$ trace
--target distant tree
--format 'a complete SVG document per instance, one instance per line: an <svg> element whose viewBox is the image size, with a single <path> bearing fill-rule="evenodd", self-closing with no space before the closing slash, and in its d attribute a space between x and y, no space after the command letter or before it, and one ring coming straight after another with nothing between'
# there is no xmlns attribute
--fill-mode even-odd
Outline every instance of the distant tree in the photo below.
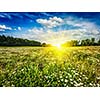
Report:
<svg viewBox="0 0 100 100"><path fill-rule="evenodd" d="M46 47L46 43L42 43L42 47Z"/></svg>
<svg viewBox="0 0 100 100"><path fill-rule="evenodd" d="M95 42L95 38L93 38L89 39L81 40L81 46L94 46L98 44Z"/></svg>
<svg viewBox="0 0 100 100"><path fill-rule="evenodd" d="M51 47L53 45L50 44L42 43L42 47Z"/></svg>
<svg viewBox="0 0 100 100"><path fill-rule="evenodd" d="M74 46L93 46L100 45L100 38L98 42L95 42L95 38L90 38L92 39L87 39L79 41L80 40L74 40L68 41L63 44L61 45L65 47Z"/></svg>
<svg viewBox="0 0 100 100"><path fill-rule="evenodd" d="M90 39L86 39L81 41L81 46L90 46L91 44L91 43Z"/></svg>
<svg viewBox="0 0 100 100"><path fill-rule="evenodd" d="M71 43L72 41L72 46L78 46L79 45L79 41L77 40L72 40Z"/></svg>
<svg viewBox="0 0 100 100"><path fill-rule="evenodd" d="M95 38L91 38L91 45L94 45L95 43Z"/></svg>
<svg viewBox="0 0 100 100"><path fill-rule="evenodd" d="M79 41L77 40L70 40L72 41L68 41L61 45L64 47L65 47L78 46L79 45Z"/></svg>
<svg viewBox="0 0 100 100"><path fill-rule="evenodd" d="M98 45L99 47L100 45L100 38L97 43Z"/></svg>
<svg viewBox="0 0 100 100"><path fill-rule="evenodd" d="M90 46L91 44L91 40L89 39L84 40L86 41L86 46Z"/></svg>

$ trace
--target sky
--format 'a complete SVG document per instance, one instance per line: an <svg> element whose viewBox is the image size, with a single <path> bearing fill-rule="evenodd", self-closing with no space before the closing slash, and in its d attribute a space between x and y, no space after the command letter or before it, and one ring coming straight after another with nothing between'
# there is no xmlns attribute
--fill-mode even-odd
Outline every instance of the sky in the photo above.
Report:
<svg viewBox="0 0 100 100"><path fill-rule="evenodd" d="M15 37L38 41L43 42L54 44L55 43L60 43L60 44L70 40L80 40L90 38L96 38L97 41L100 37L100 13L98 12L0 12L0 35L12 36Z"/></svg>

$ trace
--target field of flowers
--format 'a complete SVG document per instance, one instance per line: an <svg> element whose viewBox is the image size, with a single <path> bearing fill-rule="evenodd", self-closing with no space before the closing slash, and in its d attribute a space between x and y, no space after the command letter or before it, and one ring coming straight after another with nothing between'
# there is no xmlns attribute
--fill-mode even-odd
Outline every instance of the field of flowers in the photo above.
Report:
<svg viewBox="0 0 100 100"><path fill-rule="evenodd" d="M100 48L99 46L97 47L70 47L66 48L46 47L0 47L0 84L1 88L3 86L10 87L8 86L15 87L82 87L80 86L87 87L95 87L100 86Z"/></svg>

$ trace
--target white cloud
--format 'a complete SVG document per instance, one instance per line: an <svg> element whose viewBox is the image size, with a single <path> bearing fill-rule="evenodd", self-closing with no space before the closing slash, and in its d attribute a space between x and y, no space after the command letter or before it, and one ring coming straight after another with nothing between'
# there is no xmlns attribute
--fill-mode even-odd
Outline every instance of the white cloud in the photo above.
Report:
<svg viewBox="0 0 100 100"><path fill-rule="evenodd" d="M4 29L0 29L0 31L6 31Z"/></svg>
<svg viewBox="0 0 100 100"><path fill-rule="evenodd" d="M83 29L88 32L90 33L97 34L99 33L100 29L95 23L83 20L82 18L77 18L79 19L71 17L70 17L65 19L64 18L64 23L65 21L66 25L70 25L74 27L78 27L79 29Z"/></svg>
<svg viewBox="0 0 100 100"><path fill-rule="evenodd" d="M52 28L58 26L59 26L63 23L63 19L56 17L52 17L51 19L51 16L48 20L46 19L37 19L36 21L41 24L48 28Z"/></svg>
<svg viewBox="0 0 100 100"><path fill-rule="evenodd" d="M29 29L28 32L35 33L36 34L40 34L44 33L43 28L38 29L36 28L32 28L34 29Z"/></svg>
<svg viewBox="0 0 100 100"><path fill-rule="evenodd" d="M18 27L18 30L21 31L21 27Z"/></svg>
<svg viewBox="0 0 100 100"><path fill-rule="evenodd" d="M43 28L35 28L28 30L28 32L24 34L21 35L21 38L31 39L32 40L36 40L41 42L52 43L50 44L57 43L63 43L70 40L75 39L79 40L93 37L97 38L99 37L94 35L96 34L91 33L87 33L89 32L85 29L74 29L68 30L56 31L56 32L50 29L48 30L43 30Z"/></svg>
<svg viewBox="0 0 100 100"><path fill-rule="evenodd" d="M57 43L62 43L66 41L68 41L74 39L80 40L83 39L95 37L97 39L98 39L100 35L100 31L98 26L94 23L92 22L86 21L81 18L80 19L74 18L71 17L62 19L57 17L53 17L52 19L51 16L48 20L46 19L37 19L36 21L41 24L45 26L47 28L42 27L44 28L35 28L28 30L28 33L22 34L22 36L20 37L25 38L35 40L43 42L52 43L59 42ZM54 31L50 28L53 28L57 26L59 26L62 25L66 25L67 28L67 25L70 25L74 27L78 27L76 28L72 28L68 30L66 29L63 30L62 27L61 28L60 26L61 30L57 28L57 29L58 30Z"/></svg>
<svg viewBox="0 0 100 100"><path fill-rule="evenodd" d="M86 31L85 32L96 34L99 34L100 32L100 27L98 27L95 23L87 21L82 18L78 18L70 16L66 18L63 19L55 16L56 17L51 17L47 20L48 19L37 19L36 21L47 28L51 28L63 25L66 25L67 28L67 25L71 25L73 27L77 27L77 29L81 29Z"/></svg>
<svg viewBox="0 0 100 100"><path fill-rule="evenodd" d="M0 25L0 30L4 31L7 30L12 30L12 28L10 27L5 26L7 25Z"/></svg>

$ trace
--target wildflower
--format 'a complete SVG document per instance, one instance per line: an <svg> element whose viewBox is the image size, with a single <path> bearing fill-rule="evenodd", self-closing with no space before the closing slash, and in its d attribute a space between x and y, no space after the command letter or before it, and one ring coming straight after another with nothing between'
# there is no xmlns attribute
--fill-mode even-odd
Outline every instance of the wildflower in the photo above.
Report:
<svg viewBox="0 0 100 100"><path fill-rule="evenodd" d="M76 71L75 75L79 75Z"/></svg>
<svg viewBox="0 0 100 100"><path fill-rule="evenodd" d="M73 85L73 82L71 82L69 83Z"/></svg>
<svg viewBox="0 0 100 100"><path fill-rule="evenodd" d="M67 84L64 84L64 86L67 86Z"/></svg>
<svg viewBox="0 0 100 100"><path fill-rule="evenodd" d="M75 84L76 87L79 87L81 85L79 84Z"/></svg>
<svg viewBox="0 0 100 100"><path fill-rule="evenodd" d="M82 76L85 77L85 75Z"/></svg>
<svg viewBox="0 0 100 100"><path fill-rule="evenodd" d="M65 80L66 84L68 81L66 78Z"/></svg>
<svg viewBox="0 0 100 100"><path fill-rule="evenodd" d="M24 69L20 70L23 71L24 71Z"/></svg>
<svg viewBox="0 0 100 100"><path fill-rule="evenodd" d="M81 81L80 77L79 80L80 81Z"/></svg>
<svg viewBox="0 0 100 100"><path fill-rule="evenodd" d="M43 76L47 79L49 77L47 76Z"/></svg>
<svg viewBox="0 0 100 100"><path fill-rule="evenodd" d="M73 81L73 79L70 79L70 81Z"/></svg>
<svg viewBox="0 0 100 100"><path fill-rule="evenodd" d="M63 79L60 80L63 82Z"/></svg>
<svg viewBox="0 0 100 100"><path fill-rule="evenodd" d="M60 80L57 81L60 82Z"/></svg>
<svg viewBox="0 0 100 100"><path fill-rule="evenodd" d="M49 80L46 82L49 83Z"/></svg>
<svg viewBox="0 0 100 100"><path fill-rule="evenodd" d="M99 80L100 80L100 77L95 77Z"/></svg>
<svg viewBox="0 0 100 100"><path fill-rule="evenodd" d="M97 85L98 88L100 85L98 84Z"/></svg>
<svg viewBox="0 0 100 100"><path fill-rule="evenodd" d="M89 77L85 77L86 81L88 78Z"/></svg>
<svg viewBox="0 0 100 100"><path fill-rule="evenodd" d="M81 87L83 84L83 83L79 83Z"/></svg>
<svg viewBox="0 0 100 100"><path fill-rule="evenodd" d="M62 78L62 76L59 77Z"/></svg>
<svg viewBox="0 0 100 100"><path fill-rule="evenodd" d="M66 76L66 80L68 77L69 76Z"/></svg>
<svg viewBox="0 0 100 100"><path fill-rule="evenodd" d="M73 76L69 74L70 79L71 77Z"/></svg>
<svg viewBox="0 0 100 100"><path fill-rule="evenodd" d="M12 84L11 86L13 87L16 86Z"/></svg>
<svg viewBox="0 0 100 100"><path fill-rule="evenodd" d="M94 84L90 83L88 84L91 86Z"/></svg>

